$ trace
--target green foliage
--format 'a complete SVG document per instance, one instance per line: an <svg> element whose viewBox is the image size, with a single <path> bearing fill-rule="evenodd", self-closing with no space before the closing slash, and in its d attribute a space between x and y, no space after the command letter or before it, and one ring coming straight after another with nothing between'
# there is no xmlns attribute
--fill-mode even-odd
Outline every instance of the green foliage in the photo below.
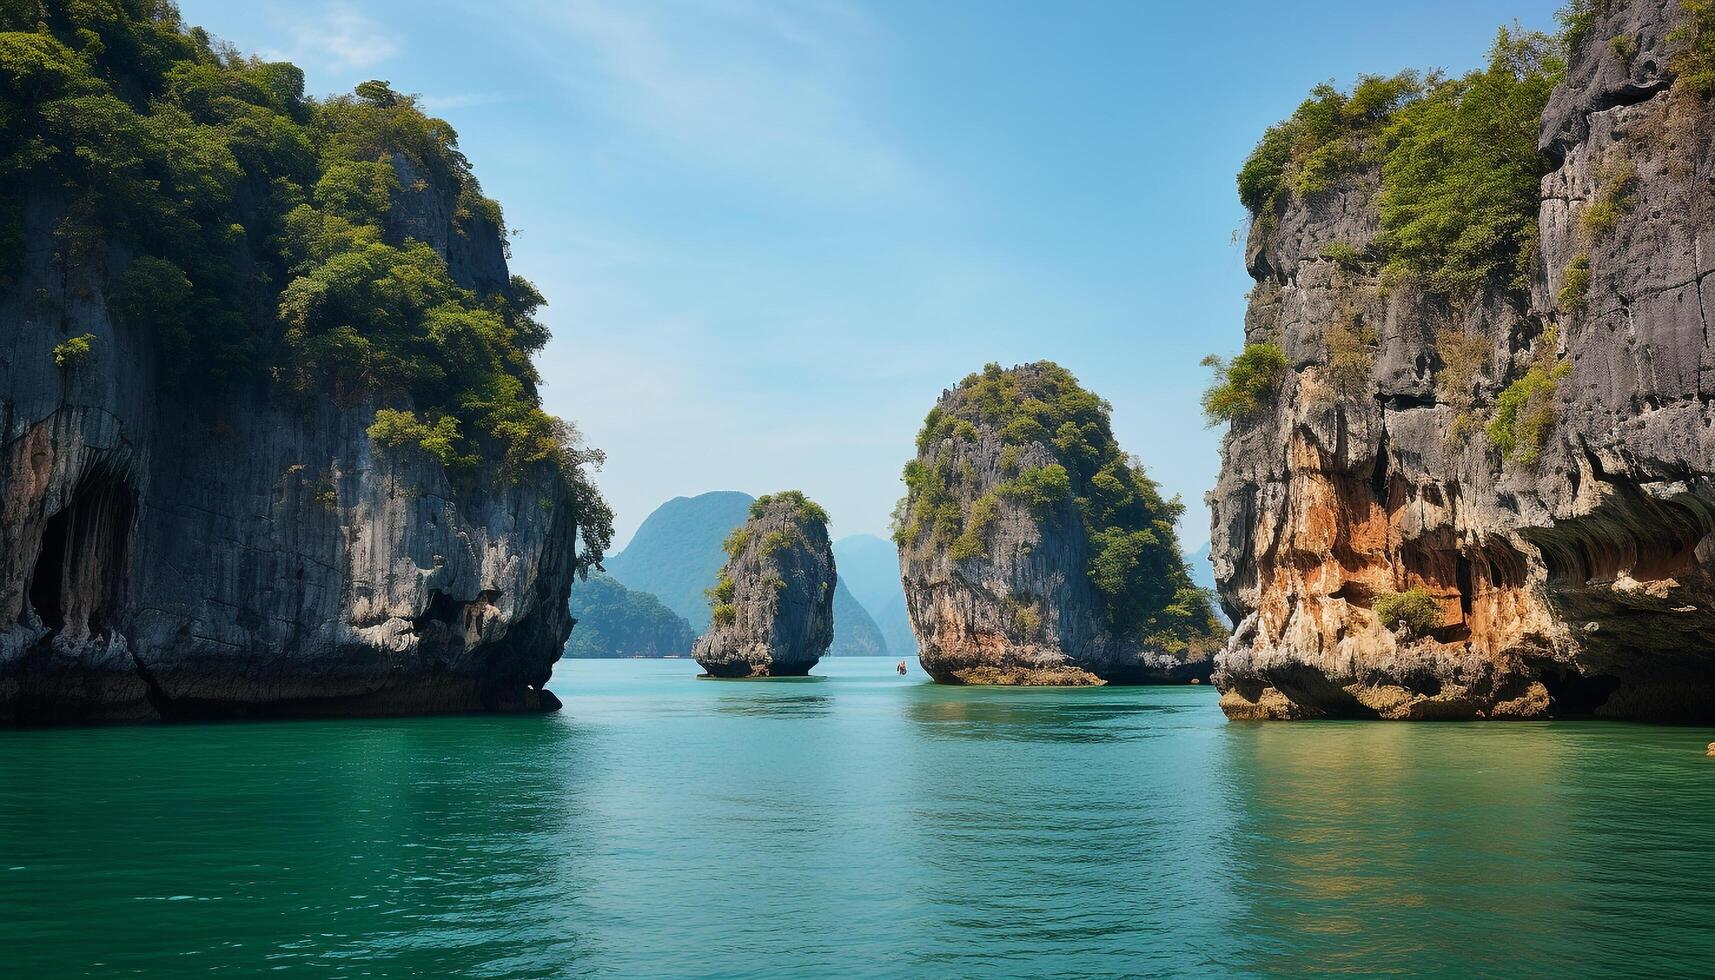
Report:
<svg viewBox="0 0 1715 980"><path fill-rule="evenodd" d="M648 592L629 589L611 577L597 573L589 576L586 584L574 586L569 601L576 623L563 655L570 658L681 656L690 653L696 634L688 623Z"/></svg>
<svg viewBox="0 0 1715 980"><path fill-rule="evenodd" d="M1341 241L1335 241L1324 247L1321 252L1321 257L1333 263L1345 271L1358 271L1362 269L1363 263L1363 253L1349 242Z"/></svg>
<svg viewBox="0 0 1715 980"><path fill-rule="evenodd" d="M1557 296L1557 305L1562 312L1571 315L1581 314L1585 309L1588 291L1593 276L1588 252L1575 255L1562 274L1562 286Z"/></svg>
<svg viewBox="0 0 1715 980"><path fill-rule="evenodd" d="M1066 468L1058 462L1043 466L1027 468L1016 477L999 485L996 490L999 495L1024 504L1040 519L1051 515L1055 506L1072 496L1071 478Z"/></svg>
<svg viewBox="0 0 1715 980"><path fill-rule="evenodd" d="M732 530L723 542L722 547L729 560L737 558L746 548L752 535L751 529L746 525L740 525Z"/></svg>
<svg viewBox="0 0 1715 980"><path fill-rule="evenodd" d="M829 521L827 511L796 489L761 496L752 503L749 513L750 518L754 520L764 515L771 504L777 501L786 503L791 506L794 519L801 524L819 524L826 525Z"/></svg>
<svg viewBox="0 0 1715 980"><path fill-rule="evenodd" d="M389 449L412 446L432 455L449 468L470 467L477 463L477 457L459 454L458 447L461 441L458 420L451 416L441 416L431 422L420 420L412 411L383 408L377 411L373 421L367 430L369 437L377 444Z"/></svg>
<svg viewBox="0 0 1715 980"><path fill-rule="evenodd" d="M1556 17L1561 25L1560 40L1568 54L1575 54L1591 34L1599 19L1606 14L1610 0L1570 0L1557 12Z"/></svg>
<svg viewBox="0 0 1715 980"><path fill-rule="evenodd" d="M355 224L377 225L383 221L390 208L393 194L399 190L397 177L391 164L379 161L339 161L328 167L312 189L312 199L323 214L337 216Z"/></svg>
<svg viewBox="0 0 1715 980"><path fill-rule="evenodd" d="M160 359L163 369L174 382L180 381L186 364L196 362L197 354L193 349L193 336L184 314L193 301L194 288L182 269L167 260L154 256L142 256L134 261L120 278L113 295L114 304L127 322L154 335L162 355Z"/></svg>
<svg viewBox="0 0 1715 980"><path fill-rule="evenodd" d="M1042 618L1040 610L1035 603L1023 602L1009 597L1005 604L1011 619L1014 631L1025 637L1033 637L1039 634Z"/></svg>
<svg viewBox="0 0 1715 980"><path fill-rule="evenodd" d="M1382 228L1378 239L1390 274L1421 281L1437 292L1467 294L1503 274L1515 285L1526 278L1537 244L1538 187L1548 163L1537 149L1537 128L1550 92L1565 72L1557 44L1545 35L1501 30L1490 52L1488 66L1457 79L1437 80L1422 98L1401 109L1387 124L1379 206Z"/></svg>
<svg viewBox="0 0 1715 980"><path fill-rule="evenodd" d="M1621 216L1630 212L1635 205L1635 194L1639 181L1636 165L1627 155L1617 151L1607 156L1599 163L1595 177L1595 192L1580 217L1580 229L1586 241L1593 243L1611 232Z"/></svg>
<svg viewBox="0 0 1715 980"><path fill-rule="evenodd" d="M1368 382L1374 363L1377 336L1374 328L1361 321L1349 322L1334 322L1328 326L1325 337L1328 348L1328 369L1330 378L1341 393L1348 395L1362 390Z"/></svg>
<svg viewBox="0 0 1715 980"><path fill-rule="evenodd" d="M987 551L987 535L998 516L1000 500L995 491L990 491L972 503L962 531L951 547L949 554L953 560L958 561L979 557Z"/></svg>
<svg viewBox="0 0 1715 980"><path fill-rule="evenodd" d="M588 477L601 455L583 447L574 429L541 411L530 357L548 338L535 313L543 297L521 277L486 293L458 285L429 245L388 238L383 227L397 196L430 184L458 195L457 233L500 232L499 207L482 196L450 126L383 82L366 82L352 95L317 101L303 97L303 72L291 65L244 57L183 26L173 5L157 0L76 0L0 16L0 103L0 277L10 270L5 244L22 199L47 192L66 203L57 231L66 263L99 262L111 241L137 256L112 284L114 307L129 325L155 334L169 386L280 382L309 396L331 391L342 405L369 398L411 402L417 411L377 418L378 432L395 447L412 442L452 465L490 458L512 475L542 463L559 468L578 507L582 549L574 560L581 572L598 565L611 534L611 512ZM418 183L401 188L400 172L412 173ZM256 313L276 309L276 323Z"/></svg>
<svg viewBox="0 0 1715 980"><path fill-rule="evenodd" d="M1241 353L1230 361L1211 354L1201 363L1215 372L1211 383L1202 396L1201 404L1209 426L1250 418L1275 399L1288 368L1287 358L1279 346L1271 342L1248 344Z"/></svg>
<svg viewBox="0 0 1715 980"><path fill-rule="evenodd" d="M1680 48L1672 57L1672 67L1675 73L1674 88L1705 100L1715 95L1715 0L1680 0L1679 4L1684 18L1679 26L1668 34L1667 40Z"/></svg>
<svg viewBox="0 0 1715 980"><path fill-rule="evenodd" d="M365 400L412 404L423 432L392 418L382 434L424 446L444 460L488 459L512 476L543 463L559 468L580 505L581 569L600 562L612 515L587 477L600 455L582 447L574 430L540 409L531 357L548 339L537 313L543 297L522 277L483 291L458 283L429 244L387 235L388 215L401 195L429 191L456 195L455 234L500 234L500 208L482 195L451 127L381 81L364 82L354 94L320 101L306 98L300 69L238 54L183 26L173 5L163 0L76 0L47 4L24 3L0 20L0 171L0 277L14 269L21 202L38 198L65 205L57 224L60 256L68 264L104 263L110 243L137 257L112 282L113 307L133 326L157 337L167 385L200 387L278 382L307 396L331 393L342 406Z"/></svg>
<svg viewBox="0 0 1715 980"><path fill-rule="evenodd" d="M956 475L949 466L916 458L907 463L903 476L908 492L894 516L893 538L901 547L915 541L927 530L935 546L948 547L963 530L963 513L948 480ZM923 432L919 433L918 441L921 445L930 426L927 421ZM931 410L930 419L938 419L938 411Z"/></svg>
<svg viewBox="0 0 1715 980"><path fill-rule="evenodd" d="M1474 400L1473 386L1477 375L1487 363L1491 350L1489 339L1483 335L1456 328L1446 328L1436 332L1435 342L1437 354L1441 364L1435 376L1437 397L1443 401L1462 408L1468 408Z"/></svg>
<svg viewBox="0 0 1715 980"><path fill-rule="evenodd" d="M711 606L711 622L717 625L727 625L733 623L736 619L736 606L730 603L716 603Z"/></svg>
<svg viewBox="0 0 1715 980"><path fill-rule="evenodd" d="M1206 595L1191 585L1180 554L1174 525L1184 509L1178 500L1165 500L1141 466L1121 452L1112 435L1109 404L1080 386L1070 372L1049 361L1008 369L992 364L962 380L956 391L928 413L917 441L919 456L904 467L907 495L895 513L894 536L901 546L946 548L952 561L978 559L988 552L993 528L1004 505L1026 508L1038 521L1075 513L1089 552L1088 574L1117 633L1147 637L1218 633ZM978 484L978 466L956 463L958 453L971 451L973 441L990 445L990 435L1006 441L999 460L1001 472L1012 476L989 488ZM1026 634L1035 629L1039 612L1030 608L1017 623ZM1192 598L1183 603L1173 601L1186 588ZM975 441L963 426L977 430Z"/></svg>
<svg viewBox="0 0 1715 980"><path fill-rule="evenodd" d="M1556 343L1555 332L1551 329L1538 338L1535 361L1524 375L1508 385L1497 398L1493 415L1486 429L1489 441L1506 459L1529 466L1536 462L1558 419L1557 385L1570 369L1570 363L1556 361L1554 350Z"/></svg>
<svg viewBox="0 0 1715 980"><path fill-rule="evenodd" d="M718 574L715 585L705 590L705 594L708 598L712 606L732 603L735 595L735 584L723 568Z"/></svg>
<svg viewBox="0 0 1715 980"><path fill-rule="evenodd" d="M93 356L93 342L96 336L92 333L86 333L79 336L70 338L55 345L52 350L52 356L55 364L63 370L71 371L87 363Z"/></svg>
<svg viewBox="0 0 1715 980"><path fill-rule="evenodd" d="M1390 630L1402 628L1406 636L1415 638L1427 635L1440 626L1443 618L1439 604L1427 590L1417 586L1404 592L1388 592L1378 595L1373 602L1372 610L1383 627Z"/></svg>
<svg viewBox="0 0 1715 980"><path fill-rule="evenodd" d="M1548 95L1565 72L1561 43L1543 34L1501 29L1485 67L1452 80L1437 73L1361 77L1349 96L1329 84L1318 85L1288 120L1269 129L1238 175L1240 199L1254 215L1269 216L1286 197L1330 190L1348 173L1379 166L1383 186L1379 202L1382 228L1373 249L1389 278L1415 280L1442 294L1468 294L1503 273L1515 286L1523 282L1536 248L1537 191L1548 161L1536 150L1537 129ZM1347 269L1360 269L1364 256L1348 243L1335 242L1322 254ZM1591 15L1574 3L1568 34L1587 29Z"/></svg>
<svg viewBox="0 0 1715 980"><path fill-rule="evenodd" d="M323 510L331 513L337 511L338 505L338 492L332 478L332 474L324 472L318 482L314 499Z"/></svg>
<svg viewBox="0 0 1715 980"><path fill-rule="evenodd" d="M1629 69L1637 54L1638 49L1635 37L1628 35L1617 35L1609 39L1609 49Z"/></svg>
<svg viewBox="0 0 1715 980"><path fill-rule="evenodd" d="M1373 137L1394 112L1415 98L1423 91L1418 73L1406 71L1392 77L1361 75L1349 96L1329 83L1318 84L1288 120L1270 128L1245 162L1237 178L1240 200L1255 215L1270 212L1288 193L1302 196L1331 189L1340 178L1376 160Z"/></svg>

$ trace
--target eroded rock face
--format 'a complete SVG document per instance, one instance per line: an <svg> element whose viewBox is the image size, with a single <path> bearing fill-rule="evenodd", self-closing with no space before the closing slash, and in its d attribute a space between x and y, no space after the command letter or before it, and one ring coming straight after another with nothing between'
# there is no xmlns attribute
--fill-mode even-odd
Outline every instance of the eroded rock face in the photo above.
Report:
<svg viewBox="0 0 1715 980"><path fill-rule="evenodd" d="M1064 369L1043 361L1003 371L995 365L943 394L919 441L919 454L906 473L912 491L903 504L897 542L907 607L925 671L942 683L1033 685L1182 682L1208 677L1221 632L1203 595L1189 582L1172 529L1170 509L1139 471L1109 485L1113 503L1124 495L1122 520L1155 536L1134 581L1136 609L1181 601L1190 612L1179 620L1151 616L1120 624L1090 576L1094 554L1083 499L1104 494L1093 482L1100 471L1108 482L1120 471L1095 463L1098 452L1117 458L1103 402L1081 389ZM1050 430L1065 424L1060 408L1085 402L1084 432L1075 421L1063 451ZM1029 403L1055 425L1018 423L1018 407Z"/></svg>
<svg viewBox="0 0 1715 980"><path fill-rule="evenodd" d="M0 713L0 723L136 720L190 717L550 709L559 703L542 687L571 627L566 598L574 570L574 504L560 477L544 468L520 479L454 487L439 464L422 454L380 454L365 433L376 404L302 406L265 391L162 396L152 340L120 322L109 307L106 278L89 268L63 268L56 258L53 231L64 202L46 193L33 196L26 217L27 258L13 286L0 291ZM453 277L472 289L507 279L499 229L430 204L446 196L408 184L396 204L410 231L447 256ZM70 334L94 334L92 359L68 371L56 367L51 349ZM125 258L116 245L109 261L122 269Z"/></svg>
<svg viewBox="0 0 1715 980"><path fill-rule="evenodd" d="M824 511L794 491L760 497L751 507L750 517L727 541L728 560L710 594L713 614L708 631L696 641L692 656L713 677L803 676L818 662L832 642L836 569Z"/></svg>
<svg viewBox="0 0 1715 980"><path fill-rule="evenodd" d="M1208 498L1213 514L1213 560L1223 602L1239 626L1216 671L1230 717L1532 718L1589 715L1707 722L1715 711L1715 373L1706 311L1712 258L1701 233L1715 229L1713 109L1672 85L1670 32L1681 15L1677 0L1615 2L1592 29L1544 114L1540 143L1553 167L1541 183L1541 255L1528 294L1496 288L1469 305L1449 305L1321 257L1330 243L1367 247L1377 232L1377 176L1362 173L1328 193L1291 201L1252 231L1246 257L1257 284L1246 319L1246 340L1280 344L1292 364L1277 404L1259 418L1235 424L1224 445L1221 480ZM1561 363L1553 428L1534 463L1502 458L1480 431L1503 387L1542 363ZM1369 611L1378 594L1425 588L1441 605L1441 625L1421 640L1396 636ZM1356 325L1375 331L1374 361L1359 384L1342 386L1330 364L1329 330ZM1459 339L1483 361L1468 391L1447 390L1448 337ZM1621 178L1636 181L1631 201L1605 229L1582 217ZM1587 262L1591 275L1583 309L1569 312L1562 294L1568 272Z"/></svg>

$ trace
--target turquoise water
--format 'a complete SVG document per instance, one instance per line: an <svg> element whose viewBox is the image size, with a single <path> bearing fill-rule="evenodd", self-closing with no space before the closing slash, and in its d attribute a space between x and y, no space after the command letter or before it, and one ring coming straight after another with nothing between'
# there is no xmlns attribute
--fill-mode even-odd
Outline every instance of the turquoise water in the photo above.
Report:
<svg viewBox="0 0 1715 980"><path fill-rule="evenodd" d="M558 715L0 732L0 959L7 975L214 973L564 975L935 975L1361 972L1680 974L1715 969L1715 761L1702 754L1715 730L1592 724L1226 724L1207 687L1005 690L944 688L893 675L891 659L824 660L815 679L772 682L698 681L688 661L565 662L553 682L567 707Z"/></svg>

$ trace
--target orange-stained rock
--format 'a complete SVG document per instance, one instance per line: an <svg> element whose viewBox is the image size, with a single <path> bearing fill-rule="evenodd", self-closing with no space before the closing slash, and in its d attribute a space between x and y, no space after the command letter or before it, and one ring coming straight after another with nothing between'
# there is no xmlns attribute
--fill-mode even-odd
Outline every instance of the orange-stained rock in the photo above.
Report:
<svg viewBox="0 0 1715 980"><path fill-rule="evenodd" d="M1407 283L1383 282L1377 254L1379 173L1373 168L1348 176L1327 193L1289 197L1253 222L1245 255L1255 282L1245 325L1246 342L1279 344L1291 366L1275 403L1227 433L1219 482L1211 494L1212 556L1222 601L1237 627L1214 675L1229 717L1283 719L1327 716L1408 719L1600 716L1709 721L1715 716L1715 356L1704 311L1715 298L1715 256L1704 243L1715 238L1715 108L1673 91L1668 37L1681 13L1670 0L1609 3L1589 36L1635 38L1638 56L1624 59L1605 42L1582 45L1543 116L1539 259L1527 290L1498 279L1476 297L1448 301ZM1534 364L1558 364L1555 423L1535 463L1503 459L1483 433L1499 394ZM1426 590L1440 607L1440 625L1418 640L1399 637L1370 611L1379 593ZM1598 237L1580 218L1620 159L1637 172L1632 204ZM1584 314L1566 314L1557 303L1565 268L1587 254L1592 275ZM1469 386L1450 385L1445 366L1459 339L1482 360ZM1369 360L1360 380L1332 370L1331 336ZM1368 257L1355 265L1323 257L1334 244Z"/></svg>

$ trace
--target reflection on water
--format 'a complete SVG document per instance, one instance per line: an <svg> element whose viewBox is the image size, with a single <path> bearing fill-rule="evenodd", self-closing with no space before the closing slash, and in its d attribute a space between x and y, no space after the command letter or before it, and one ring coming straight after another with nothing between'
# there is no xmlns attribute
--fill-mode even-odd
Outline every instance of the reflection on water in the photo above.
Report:
<svg viewBox="0 0 1715 980"><path fill-rule="evenodd" d="M1673 859L1715 845L1715 782L1695 771L1684 730L1589 724L1411 725L1333 723L1303 726L1233 725L1221 743L1228 810L1237 819L1227 848L1242 932L1264 940L1227 962L1236 968L1290 971L1463 969L1512 972L1521 964L1560 965L1581 972L1633 972L1653 963L1668 973L1715 960L1715 862Z"/></svg>
<svg viewBox="0 0 1715 980"><path fill-rule="evenodd" d="M1150 729L1137 723L1136 714L1177 710L1170 706L1144 703L1127 696L1105 696L1104 689L1012 690L953 688L925 683L916 685L901 702L905 717L918 725L921 735L934 738L964 738L986 740L1099 742L1151 737Z"/></svg>
<svg viewBox="0 0 1715 980"><path fill-rule="evenodd" d="M796 683L697 682L691 663L568 662L553 684L567 704L558 716L197 726L0 733L0 940L10 974L313 971L539 976L568 974L961 975L1347 972L1697 973L1715 961L1715 761L1701 756L1715 732L1600 725L1226 725L1206 688L991 690L940 687L893 675L893 660L836 659L817 667L826 680Z"/></svg>
<svg viewBox="0 0 1715 980"><path fill-rule="evenodd" d="M759 697L743 694L722 696L714 706L717 712L755 717L789 719L821 716L829 713L832 705L832 698L820 695L782 695Z"/></svg>

